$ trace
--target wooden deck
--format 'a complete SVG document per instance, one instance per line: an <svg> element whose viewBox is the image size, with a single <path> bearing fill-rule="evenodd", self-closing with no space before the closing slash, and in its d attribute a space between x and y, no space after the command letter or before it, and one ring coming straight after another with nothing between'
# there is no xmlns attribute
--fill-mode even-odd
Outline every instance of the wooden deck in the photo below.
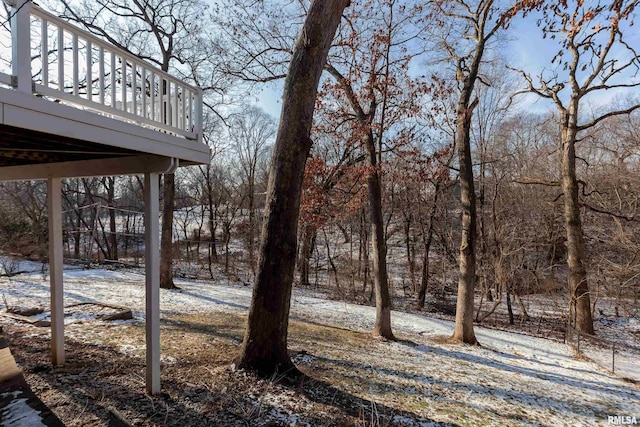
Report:
<svg viewBox="0 0 640 427"><path fill-rule="evenodd" d="M58 366L65 364L64 331L63 248L62 231L61 178L144 174L145 267L147 391L152 395L160 391L159 260L159 202L160 174L173 173L179 166L209 163L210 150L203 140L202 89L190 85L42 9L30 0L0 0L10 7L11 27L0 27L0 44L11 43L11 74L0 72L0 181L47 180L47 196L51 314L51 347L53 365ZM7 367L6 376L16 373ZM10 361L4 351L1 356ZM2 34L4 28L11 33Z"/></svg>
<svg viewBox="0 0 640 427"><path fill-rule="evenodd" d="M163 159L168 159L171 171L178 166L209 162L209 149L203 141L202 128L202 90L159 69L40 8L30 0L0 0L11 5L11 27L0 27L0 42L11 44L11 73L0 72L0 180L109 175L149 172L167 173ZM103 163L103 159L127 159L126 166L119 170L117 161ZM65 162L63 168L54 169L37 166ZM149 161L154 159L158 164L148 166ZM85 174L87 169L94 174Z"/></svg>
<svg viewBox="0 0 640 427"><path fill-rule="evenodd" d="M165 172L164 165L171 163L166 159L172 159L178 165L205 163L209 161L209 148L203 143L145 127L118 119L83 110L11 89L0 88L0 180L39 179L55 177L91 176L142 173L148 171ZM57 167L45 165L65 162ZM105 163L105 159L119 159Z"/></svg>

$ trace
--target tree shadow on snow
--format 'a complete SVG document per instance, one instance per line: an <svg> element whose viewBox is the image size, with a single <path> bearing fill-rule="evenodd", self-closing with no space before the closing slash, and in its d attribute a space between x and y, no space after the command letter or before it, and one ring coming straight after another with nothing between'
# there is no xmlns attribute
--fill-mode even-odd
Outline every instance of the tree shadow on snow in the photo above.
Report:
<svg viewBox="0 0 640 427"><path fill-rule="evenodd" d="M410 426L414 425L447 426L457 427L458 424L447 422L438 422L421 416L417 414L389 406L373 400L367 400L344 391L327 382L316 379L302 372L295 380L288 379L280 384L302 394L311 401L320 404L334 407L342 411L349 416L358 418L365 425L399 425Z"/></svg>
<svg viewBox="0 0 640 427"><path fill-rule="evenodd" d="M533 378L571 386L572 387L590 390L618 397L623 390L618 387L599 381L585 379L577 380L572 376L535 369L531 367L519 366L513 365L485 357L475 354L471 354L454 350L419 344L409 341L400 342L400 343L423 353L463 360L474 364L478 364L502 370L511 373L524 375ZM509 359L521 360L533 364L538 364L547 365L562 369L569 369L564 367L522 357L512 357L509 355ZM502 353L498 352L496 353L502 356ZM588 372L590 373L597 374L597 372Z"/></svg>

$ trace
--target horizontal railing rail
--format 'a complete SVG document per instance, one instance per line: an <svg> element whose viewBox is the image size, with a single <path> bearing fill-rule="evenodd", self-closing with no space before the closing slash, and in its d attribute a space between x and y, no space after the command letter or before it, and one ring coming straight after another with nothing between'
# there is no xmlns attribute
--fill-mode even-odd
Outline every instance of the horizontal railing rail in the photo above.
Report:
<svg viewBox="0 0 640 427"><path fill-rule="evenodd" d="M12 5L11 35L12 39L12 68L13 78L9 79L6 75L0 76L0 83L11 84L24 91L28 91L138 124L191 139L202 140L202 90L178 79L124 50L110 44L90 33L71 24L27 1L21 0L2 0Z"/></svg>
<svg viewBox="0 0 640 427"><path fill-rule="evenodd" d="M13 86L14 84L13 80L13 76L4 73L0 73L0 84L3 84L9 86Z"/></svg>

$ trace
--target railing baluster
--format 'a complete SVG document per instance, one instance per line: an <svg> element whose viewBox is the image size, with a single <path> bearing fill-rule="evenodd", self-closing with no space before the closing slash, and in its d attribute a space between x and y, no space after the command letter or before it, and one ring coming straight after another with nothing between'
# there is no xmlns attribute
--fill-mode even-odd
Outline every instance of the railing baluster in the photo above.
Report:
<svg viewBox="0 0 640 427"><path fill-rule="evenodd" d="M150 102L151 104L150 119L155 121L156 120L155 115L156 117L156 99L155 92L156 94L155 82L156 78L154 72L152 72L150 78L150 83L149 87L150 93Z"/></svg>
<svg viewBox="0 0 640 427"><path fill-rule="evenodd" d="M59 99L89 108L98 109L130 121L152 125L159 129L190 138L199 138L203 122L197 117L202 111L202 95L200 90L150 65L144 61L45 11L27 1L25 7L17 11L13 17L17 30L13 33L12 48L21 61L13 61L13 72L17 77L18 90L26 91L32 88L44 95L55 97L59 94ZM31 76L33 48L29 41L32 32L40 35L38 51L42 65L41 75L35 83L25 75ZM86 80L86 94L82 94L83 85ZM64 52L71 49L71 56ZM22 25L17 24L18 19Z"/></svg>
<svg viewBox="0 0 640 427"><path fill-rule="evenodd" d="M179 86L174 80L173 85L173 90L172 107L172 127L178 127L179 119Z"/></svg>
<svg viewBox="0 0 640 427"><path fill-rule="evenodd" d="M148 114L147 109L147 80L146 67L142 67L141 72L141 90L142 106L142 110L141 114L143 118L147 118Z"/></svg>
<svg viewBox="0 0 640 427"><path fill-rule="evenodd" d="M41 21L41 52L42 74L42 83L45 87L49 87L48 65L49 67L48 58L48 28L47 21L43 18Z"/></svg>
<svg viewBox="0 0 640 427"><path fill-rule="evenodd" d="M167 107L166 102L168 89L168 83L164 77L160 77L161 88L160 89L161 93L160 110L161 114L159 122L163 124L167 124Z"/></svg>
<svg viewBox="0 0 640 427"><path fill-rule="evenodd" d="M188 126L187 130L188 132L192 132L194 131L193 114L193 101L194 93L191 91L189 91L188 102L189 102L188 107L188 119L187 126Z"/></svg>
<svg viewBox="0 0 640 427"><path fill-rule="evenodd" d="M181 130L185 130L187 125L186 122L186 113L187 99L186 97L188 92L187 92L185 87L183 85L182 88L182 99L181 97L182 102L182 106L181 111L182 115L181 120Z"/></svg>
<svg viewBox="0 0 640 427"><path fill-rule="evenodd" d="M105 105L105 74L104 59L105 61L104 54L104 49L101 45L99 48L99 71L98 69L99 75L99 101L101 105Z"/></svg>
<svg viewBox="0 0 640 427"><path fill-rule="evenodd" d="M165 108L165 111L164 124L171 126L171 116L172 112L171 103L171 83L169 79L167 79L166 82L166 94L163 104Z"/></svg>
<svg viewBox="0 0 640 427"><path fill-rule="evenodd" d="M195 130L196 136L199 142L202 142L203 137L202 133L203 127L202 119L203 115L203 108L202 89L197 89L197 100L195 108L195 124L196 122Z"/></svg>
<svg viewBox="0 0 640 427"><path fill-rule="evenodd" d="M175 109L173 104L173 100L175 96L175 86L171 80L167 79L167 88L168 88L167 92L168 96L167 95L168 121L168 125L173 127L174 123L174 119Z"/></svg>
<svg viewBox="0 0 640 427"><path fill-rule="evenodd" d="M126 85L127 77L126 75L127 71L127 60L123 55L121 58L121 94L122 100L121 98L122 111L127 112L127 105L126 107L127 99L127 83Z"/></svg>
<svg viewBox="0 0 640 427"><path fill-rule="evenodd" d="M60 91L63 92L65 91L64 60L64 30L62 27L58 27L58 86Z"/></svg>
<svg viewBox="0 0 640 427"><path fill-rule="evenodd" d="M111 107L115 109L117 105L116 98L116 56L114 51L110 51L110 77Z"/></svg>
<svg viewBox="0 0 640 427"><path fill-rule="evenodd" d="M132 81L131 85L132 91L132 112L134 115L138 115L137 104L137 73L136 66L135 62L132 62L131 67Z"/></svg>
<svg viewBox="0 0 640 427"><path fill-rule="evenodd" d="M78 37L76 34L72 34L72 44L73 66L73 94L78 97L79 91L79 66L78 43Z"/></svg>
<svg viewBox="0 0 640 427"><path fill-rule="evenodd" d="M93 88L92 67L93 63L92 62L92 45L91 41L87 40L86 43L86 60L87 74L86 78L87 82L87 99L92 102L93 92Z"/></svg>
<svg viewBox="0 0 640 427"><path fill-rule="evenodd" d="M172 126L177 127L179 126L179 95L178 86L177 82L174 82L174 105L172 117Z"/></svg>
<svg viewBox="0 0 640 427"><path fill-rule="evenodd" d="M180 116L179 118L180 110L179 104L180 98L180 94L178 91L178 83L174 82L173 84L173 88L175 92L174 98L173 101L173 111L174 109L173 117L173 121L172 126L176 127L180 126Z"/></svg>

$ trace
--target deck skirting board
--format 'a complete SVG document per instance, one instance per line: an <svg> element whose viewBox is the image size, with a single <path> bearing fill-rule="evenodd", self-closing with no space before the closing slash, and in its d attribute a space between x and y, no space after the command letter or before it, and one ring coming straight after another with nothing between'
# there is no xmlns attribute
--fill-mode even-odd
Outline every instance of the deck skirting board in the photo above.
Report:
<svg viewBox="0 0 640 427"><path fill-rule="evenodd" d="M178 159L151 155L140 155L102 159L29 165L4 167L0 168L0 181L40 180L54 178L70 178L102 176L128 175L146 173L173 173L178 165Z"/></svg>

